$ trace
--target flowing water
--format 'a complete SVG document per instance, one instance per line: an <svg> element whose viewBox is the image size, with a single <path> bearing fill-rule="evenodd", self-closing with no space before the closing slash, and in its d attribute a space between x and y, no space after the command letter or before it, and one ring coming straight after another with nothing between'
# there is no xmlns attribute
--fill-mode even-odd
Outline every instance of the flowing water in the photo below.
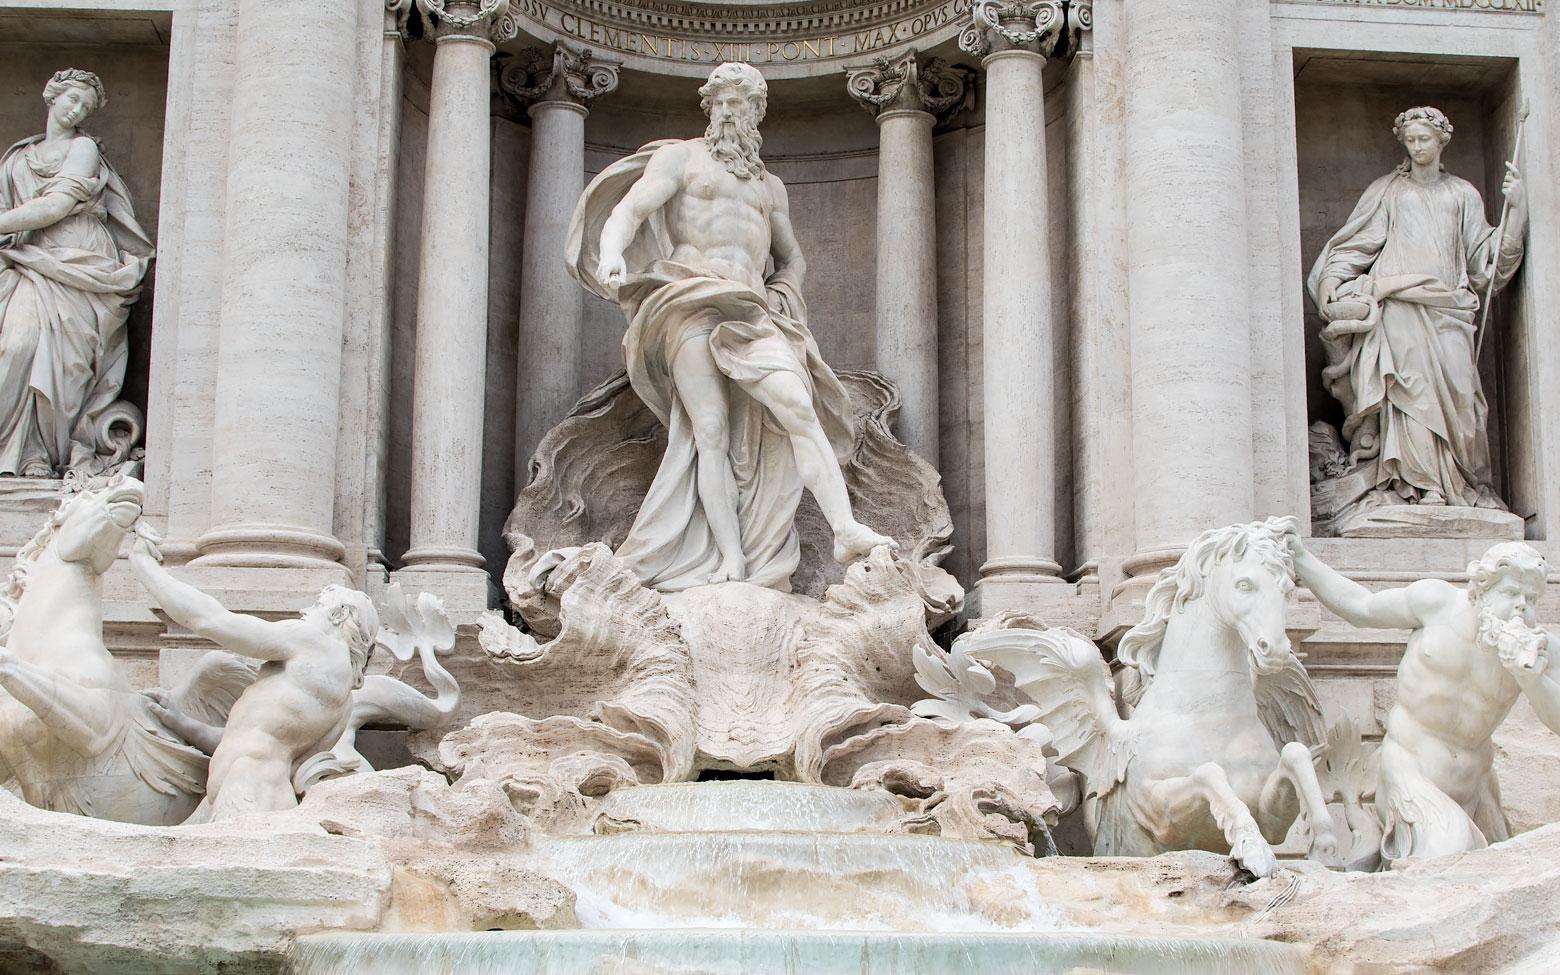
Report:
<svg viewBox="0 0 1560 975"><path fill-rule="evenodd" d="M321 935L300 939L294 953L296 975L670 975L1052 975L1301 975L1304 954L1292 946L1260 941L1222 941L1058 933L1042 935L986 934L978 935L682 930L678 931L577 931L434 935Z"/></svg>
<svg viewBox="0 0 1560 975"><path fill-rule="evenodd" d="M595 824L598 834L534 838L535 868L574 889L579 930L404 934L323 934L298 939L293 968L300 975L767 975L1021 975L1107 973L1160 975L1297 975L1305 970L1303 950L1272 942L1122 935L1079 930L1063 904L1048 899L1022 854L994 843L890 833L902 810L889 795L778 782L740 780L633 788L609 795Z"/></svg>

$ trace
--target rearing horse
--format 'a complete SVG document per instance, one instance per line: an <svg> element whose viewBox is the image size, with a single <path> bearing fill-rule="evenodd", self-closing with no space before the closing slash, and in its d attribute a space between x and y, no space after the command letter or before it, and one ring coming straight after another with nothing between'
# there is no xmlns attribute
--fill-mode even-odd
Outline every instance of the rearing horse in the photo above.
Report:
<svg viewBox="0 0 1560 975"><path fill-rule="evenodd" d="M1327 737L1315 692L1284 631L1285 601L1295 582L1286 537L1298 528L1292 517L1210 530L1198 537L1175 566L1162 572L1148 597L1145 618L1122 639L1117 656L1124 669L1121 696L1128 718L1118 713L1111 678L1094 644L1066 630L994 629L972 633L966 646L970 656L1008 670L1023 693L1038 704L1059 752L1058 762L1085 777L1086 821L1098 855L1146 856L1184 848L1224 852L1260 878L1278 868L1271 844L1280 843L1301 812L1310 826L1312 858L1334 862L1338 843L1313 764Z"/></svg>
<svg viewBox="0 0 1560 975"><path fill-rule="evenodd" d="M204 754L174 739L149 711L147 698L131 689L103 642L102 576L113 564L124 536L141 515L145 489L139 480L121 476L98 490L86 490L65 500L38 535L22 548L0 604L0 634L0 780L15 778L27 803L48 809L147 825L176 825L194 809L204 789L207 760Z"/></svg>

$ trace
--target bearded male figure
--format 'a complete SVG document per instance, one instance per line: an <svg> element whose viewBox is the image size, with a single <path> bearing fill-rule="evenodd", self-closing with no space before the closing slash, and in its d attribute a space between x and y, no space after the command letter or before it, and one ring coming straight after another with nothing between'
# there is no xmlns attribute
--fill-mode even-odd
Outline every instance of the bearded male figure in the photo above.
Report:
<svg viewBox="0 0 1560 975"><path fill-rule="evenodd" d="M1345 226L1327 242L1308 278L1308 289L1326 323L1321 336L1328 363L1322 376L1329 391L1345 408L1343 432L1353 461L1376 465L1365 503L1409 503L1505 509L1491 485L1486 402L1475 359L1475 324L1481 299L1493 275L1497 289L1510 280L1521 261L1527 220L1525 194L1517 168L1509 163L1502 190L1510 205L1510 222L1503 237L1486 220L1483 201L1472 183L1444 171L1440 156L1453 135L1450 120L1434 107L1417 107L1398 115L1392 130L1409 158L1367 188Z"/></svg>
<svg viewBox="0 0 1560 975"><path fill-rule="evenodd" d="M648 587L672 592L708 583L739 581L785 590L800 558L794 519L803 486L812 492L834 534L834 557L843 563L893 541L854 519L841 466L852 446L851 409L845 389L821 356L810 330L800 288L806 266L791 225L786 189L758 157L768 87L759 71L744 63L718 65L699 92L710 123L703 139L654 142L604 170L585 190L571 222L565 259L572 274L590 291L619 303L629 323L623 345L630 384L668 430L667 450L627 538L616 552Z"/></svg>
<svg viewBox="0 0 1560 975"><path fill-rule="evenodd" d="M1382 862L1470 851L1510 837L1493 765L1493 735L1521 694L1526 696L1542 723L1560 734L1560 687L1551 663L1549 634L1537 626L1536 605L1546 583L1545 561L1535 549L1523 542L1498 543L1469 566L1466 589L1440 579L1424 579L1401 588L1372 592L1323 564L1295 537L1290 539L1296 575L1326 607L1354 626L1411 630L1397 676L1396 701L1388 717L1380 752L1375 804L1383 829Z"/></svg>

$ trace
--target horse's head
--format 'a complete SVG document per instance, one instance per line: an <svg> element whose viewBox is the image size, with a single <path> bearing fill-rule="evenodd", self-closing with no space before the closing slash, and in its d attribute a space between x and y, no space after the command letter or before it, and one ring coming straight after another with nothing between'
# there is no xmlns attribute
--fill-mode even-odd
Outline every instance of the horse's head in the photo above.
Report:
<svg viewBox="0 0 1560 975"><path fill-rule="evenodd" d="M1292 651L1285 630L1285 603L1294 586L1293 562L1286 538L1299 530L1294 518L1271 518L1265 521L1234 525L1206 531L1193 542L1175 566L1164 571L1148 595L1145 619L1122 638L1117 659L1137 673L1124 692L1130 697L1142 692L1142 682L1153 677L1168 627L1177 616L1201 607L1215 621L1237 634L1257 672L1270 673L1285 665Z"/></svg>
<svg viewBox="0 0 1560 975"><path fill-rule="evenodd" d="M144 484L135 478L120 475L101 486L83 490L67 498L51 517L48 526L19 554L19 558L51 548L62 562L84 564L95 574L100 575L108 571L117 555L123 538L141 515L144 501Z"/></svg>

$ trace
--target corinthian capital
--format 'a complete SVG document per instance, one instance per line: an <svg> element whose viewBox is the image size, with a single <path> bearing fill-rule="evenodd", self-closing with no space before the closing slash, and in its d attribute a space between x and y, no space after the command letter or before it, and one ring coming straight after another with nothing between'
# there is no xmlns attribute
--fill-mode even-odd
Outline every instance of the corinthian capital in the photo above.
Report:
<svg viewBox="0 0 1560 975"><path fill-rule="evenodd" d="M847 90L866 110L875 115L888 111L906 109L923 111L939 117L950 115L965 104L971 71L961 66L951 66L938 57L923 64L915 49L897 58L879 57L870 65L847 68Z"/></svg>
<svg viewBox="0 0 1560 975"><path fill-rule="evenodd" d="M1059 53L1073 54L1078 48L1080 34L1092 27L1092 0L976 0L971 9L971 20L958 37L959 47L966 52L978 56L1009 50L1027 50L1049 58Z"/></svg>
<svg viewBox="0 0 1560 975"><path fill-rule="evenodd" d="M526 48L502 67L499 74L499 88L522 105L528 107L539 102L563 100L586 106L596 98L614 91L618 84L619 62L599 58L589 49L574 49L557 42L550 51L545 48Z"/></svg>
<svg viewBox="0 0 1560 975"><path fill-rule="evenodd" d="M518 32L518 19L510 9L510 0L414 0L430 26L429 35L436 41L451 37L474 37L493 42L505 41L514 38ZM393 9L397 5L391 0L387 0L387 6Z"/></svg>

